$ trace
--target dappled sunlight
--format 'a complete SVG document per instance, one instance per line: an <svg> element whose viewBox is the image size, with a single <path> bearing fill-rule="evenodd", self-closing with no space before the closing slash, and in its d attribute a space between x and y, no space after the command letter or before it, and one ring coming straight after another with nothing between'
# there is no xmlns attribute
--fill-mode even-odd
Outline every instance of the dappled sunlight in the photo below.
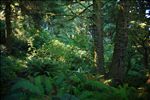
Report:
<svg viewBox="0 0 150 100"><path fill-rule="evenodd" d="M145 28L147 24L145 23L141 23L138 25L142 28Z"/></svg>
<svg viewBox="0 0 150 100"><path fill-rule="evenodd" d="M5 20L4 11L1 11L0 14L0 20Z"/></svg>
<svg viewBox="0 0 150 100"><path fill-rule="evenodd" d="M131 24L139 26L139 27L144 29L147 25L148 26L147 22L140 22L136 21L138 22L134 21L130 21Z"/></svg>

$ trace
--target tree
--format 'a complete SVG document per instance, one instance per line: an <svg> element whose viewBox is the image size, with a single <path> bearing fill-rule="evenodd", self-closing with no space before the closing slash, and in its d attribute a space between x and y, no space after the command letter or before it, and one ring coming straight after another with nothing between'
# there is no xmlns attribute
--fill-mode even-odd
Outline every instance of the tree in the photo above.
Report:
<svg viewBox="0 0 150 100"><path fill-rule="evenodd" d="M92 33L94 41L95 51L96 67L97 67L99 72L104 74L105 73L104 64L104 52L103 43L103 39L102 24L102 10L101 12L102 5L100 0L93 0L93 8L94 12L93 17L93 33Z"/></svg>
<svg viewBox="0 0 150 100"><path fill-rule="evenodd" d="M114 43L114 50L111 64L110 69L109 76L113 79L115 84L118 82L119 82L119 83L123 81L125 72L125 60L127 48L128 39L127 30L127 15L126 17L127 11L126 12L127 1L125 0L121 0L118 5L118 12L116 20L116 33Z"/></svg>
<svg viewBox="0 0 150 100"><path fill-rule="evenodd" d="M11 1L9 0L5 2L5 16L6 30L5 36L6 38L6 45L9 52L11 52L11 39L10 41L12 32L11 19Z"/></svg>

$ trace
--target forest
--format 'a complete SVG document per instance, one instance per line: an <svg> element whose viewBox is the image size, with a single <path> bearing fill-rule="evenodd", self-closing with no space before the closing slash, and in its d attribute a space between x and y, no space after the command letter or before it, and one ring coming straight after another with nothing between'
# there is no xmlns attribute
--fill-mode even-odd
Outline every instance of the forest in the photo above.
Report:
<svg viewBox="0 0 150 100"><path fill-rule="evenodd" d="M0 90L1 100L150 100L150 0L1 0L0 3Z"/></svg>

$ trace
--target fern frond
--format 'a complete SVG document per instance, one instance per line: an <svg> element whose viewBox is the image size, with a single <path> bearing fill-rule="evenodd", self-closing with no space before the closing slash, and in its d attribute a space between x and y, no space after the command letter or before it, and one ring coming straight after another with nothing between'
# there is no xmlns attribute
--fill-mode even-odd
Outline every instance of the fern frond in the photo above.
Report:
<svg viewBox="0 0 150 100"><path fill-rule="evenodd" d="M29 80L22 79L14 85L11 90L11 91L15 91L19 90L28 91L35 94L41 95L42 93L39 88L29 81Z"/></svg>
<svg viewBox="0 0 150 100"><path fill-rule="evenodd" d="M43 77L43 82L44 88L46 92L46 93L50 93L52 90L52 81L50 77L45 77L47 76Z"/></svg>
<svg viewBox="0 0 150 100"><path fill-rule="evenodd" d="M43 82L42 78L44 78L42 76L38 76L34 78L34 83L36 87L38 87L42 95L44 95L44 91L42 83Z"/></svg>

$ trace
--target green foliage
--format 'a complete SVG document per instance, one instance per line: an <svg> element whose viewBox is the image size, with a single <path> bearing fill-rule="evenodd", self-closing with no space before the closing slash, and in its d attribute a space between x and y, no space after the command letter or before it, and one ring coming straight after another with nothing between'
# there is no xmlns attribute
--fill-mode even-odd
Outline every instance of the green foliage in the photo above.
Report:
<svg viewBox="0 0 150 100"><path fill-rule="evenodd" d="M136 100L138 99L136 89L127 85L119 86L119 88L115 88L104 84L104 83L98 81L92 80L87 79L86 74L82 74L77 72L61 72L52 78L48 77L44 75L41 76L41 75L34 77L29 77L29 79L22 79L20 80L12 87L10 96L7 97L11 98L17 98L18 95L18 98L22 96L23 100L29 99L44 100L47 98L54 100L57 98L57 99L64 100L68 100L69 98L72 100L100 100L98 99L105 100L110 100L108 99L115 100Z"/></svg>
<svg viewBox="0 0 150 100"><path fill-rule="evenodd" d="M118 9L117 8L118 4L117 1L113 0L104 0L103 3L104 3L103 8L103 18L104 22L103 26L103 30L105 33L105 35L111 36L115 33L116 29L116 23L115 23L117 19L116 17Z"/></svg>
<svg viewBox="0 0 150 100"><path fill-rule="evenodd" d="M136 87L143 86L145 83L147 79L146 74L148 71L146 70L141 70L143 69L137 70L133 70L135 69L131 70L130 70L127 75L126 80L129 85ZM140 81L139 82L139 80L140 80Z"/></svg>
<svg viewBox="0 0 150 100"><path fill-rule="evenodd" d="M138 99L136 91L136 89L132 87L130 87L127 85L120 86L119 88L116 88L108 86L98 81L90 80L85 77L85 75L77 73L71 74L73 76L71 76L63 81L60 83L62 83L60 87L61 87L63 88L60 88L61 96L65 93L65 92L70 93L74 95L80 99L78 100L100 100L98 99L105 100L110 100L108 99L115 100L136 100Z"/></svg>
<svg viewBox="0 0 150 100"><path fill-rule="evenodd" d="M53 61L52 63L51 59L45 58L41 59L43 58L31 58L33 59L29 60L27 66L28 66L27 71L28 69L28 74L33 76L44 75L49 76L53 76L58 73L59 70L57 62L55 62Z"/></svg>
<svg viewBox="0 0 150 100"><path fill-rule="evenodd" d="M83 50L77 47L78 46L70 45L66 44L60 41L59 39L55 38L50 41L51 42L46 43L42 46L43 47L35 51L36 53L33 52L32 56L29 56L29 60L31 57L31 62L33 57L33 60L36 59L42 60L40 61L37 61L38 64L37 65L38 67L39 63L43 64L42 63L43 60L43 63L50 62L48 63L53 63L57 64L57 67L62 68L62 67L66 69L67 68L74 70L78 70L79 68L83 70L90 70L88 69L92 64L92 59L90 55L89 51ZM32 68L32 65L31 66ZM59 66L60 65L62 66Z"/></svg>
<svg viewBox="0 0 150 100"><path fill-rule="evenodd" d="M112 58L113 50L114 46L113 48L112 40L109 38L104 38L104 46L105 44L104 49L104 56L105 62L104 62L106 69L109 69L110 63Z"/></svg>
<svg viewBox="0 0 150 100"><path fill-rule="evenodd" d="M12 98L11 99L15 96L14 95L19 97L20 95L24 94L23 96L23 100L29 99L44 100L44 97L45 99L48 94L50 96L51 95L52 87L52 81L50 77L42 76L38 76L36 77L30 77L30 79L29 80L23 79L19 80L15 85L14 84L11 90L11 94L12 93L8 98ZM19 92L23 94L20 94L18 96L18 92L21 91Z"/></svg>
<svg viewBox="0 0 150 100"><path fill-rule="evenodd" d="M132 87L128 87L128 85L126 84L122 86L119 86L118 91L117 89L116 93L118 96L119 97L123 100L137 100L138 99L136 89Z"/></svg>
<svg viewBox="0 0 150 100"><path fill-rule="evenodd" d="M116 25L112 23L107 23L109 24L104 24L104 26L103 31L107 33L111 33L115 32ZM110 36L108 35L114 35L112 34L106 34L106 35Z"/></svg>
<svg viewBox="0 0 150 100"><path fill-rule="evenodd" d="M28 38L29 36L29 38L28 42L30 47L32 48L36 48L36 49L40 48L43 44L48 42L52 37L53 36L49 34L49 32L42 30L39 31L33 28L34 29L29 29L28 31L30 32Z"/></svg>
<svg viewBox="0 0 150 100"><path fill-rule="evenodd" d="M8 81L10 81L14 79L15 79L16 75L16 72L19 72L22 68L23 70L22 62L21 62L17 59L13 57L10 56L6 57L1 55L0 57L1 61L0 59L0 65L1 69L0 72L1 80L0 78L1 83L0 81L1 85L4 81L4 83Z"/></svg>
<svg viewBox="0 0 150 100"><path fill-rule="evenodd" d="M90 50L92 46L91 47L92 43L91 40L93 39L89 38L91 37L86 34L78 34L74 35L72 46L73 45L74 45L84 50Z"/></svg>
<svg viewBox="0 0 150 100"><path fill-rule="evenodd" d="M17 77L17 73L23 69L23 65L24 65L22 61L18 59L11 56L5 57L7 56L1 55L0 56L0 90L1 88L0 94L3 95L5 94L5 92L9 91L10 88L12 83L14 83L14 81Z"/></svg>

